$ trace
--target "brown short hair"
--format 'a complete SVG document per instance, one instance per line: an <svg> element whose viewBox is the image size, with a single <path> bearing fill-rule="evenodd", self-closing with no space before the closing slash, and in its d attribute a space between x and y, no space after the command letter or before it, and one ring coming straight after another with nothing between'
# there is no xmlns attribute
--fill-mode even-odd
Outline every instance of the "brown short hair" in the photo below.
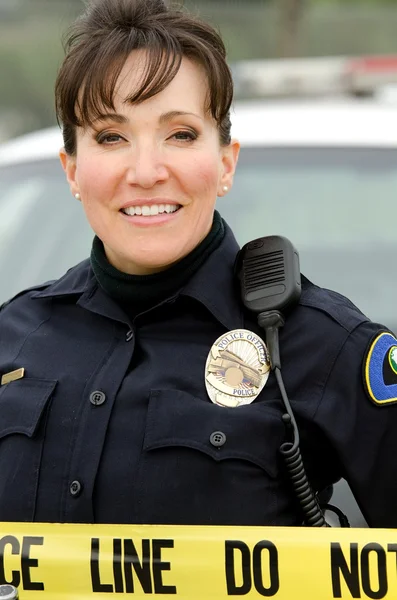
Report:
<svg viewBox="0 0 397 600"><path fill-rule="evenodd" d="M213 27L180 8L168 8L162 0L97 0L90 3L85 13L77 20L68 33L65 45L66 56L59 71L55 87L56 112L58 121L62 123L65 149L68 154L76 154L76 126L88 125L103 112L104 107L114 111L113 99L117 80L127 58L134 49L145 49L148 53L146 71L140 87L128 100L132 103L142 102L160 92L172 81L178 71L183 57L189 58L202 66L207 77L209 90L206 108L218 124L221 144L226 145L230 143L230 107L233 95L233 82L226 60L226 51L221 37Z"/></svg>

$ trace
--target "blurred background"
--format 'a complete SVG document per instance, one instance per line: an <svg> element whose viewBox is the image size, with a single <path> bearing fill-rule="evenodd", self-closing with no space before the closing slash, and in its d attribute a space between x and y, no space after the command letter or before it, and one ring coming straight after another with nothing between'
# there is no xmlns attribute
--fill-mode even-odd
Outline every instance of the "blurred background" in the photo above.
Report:
<svg viewBox="0 0 397 600"><path fill-rule="evenodd" d="M180 4L198 10L202 16L220 28L226 42L231 63L249 59L259 59L370 56L397 54L397 0L183 0L176 0ZM63 53L61 38L70 23L84 8L83 0L0 0L0 141L21 133L55 124L53 105L53 84ZM321 61L315 65L317 77L328 77L328 85L337 72L339 78L342 66L336 61ZM306 72L313 72L313 63L308 63L289 71L282 92L295 93L299 74L304 68ZM246 69L242 74L240 65L235 74L237 94L243 96L255 95L259 91L246 84ZM275 95L280 93L279 87L268 85L267 93ZM393 68L397 70L397 61Z"/></svg>

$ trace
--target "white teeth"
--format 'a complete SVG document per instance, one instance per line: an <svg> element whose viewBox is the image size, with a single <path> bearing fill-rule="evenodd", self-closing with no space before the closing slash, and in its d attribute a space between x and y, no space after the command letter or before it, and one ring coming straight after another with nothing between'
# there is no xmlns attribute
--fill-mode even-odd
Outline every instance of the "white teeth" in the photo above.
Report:
<svg viewBox="0 0 397 600"><path fill-rule="evenodd" d="M139 206L133 207L135 206L128 207L122 210L124 213L130 216L140 215L145 216L154 216L165 213L169 214L177 211L180 205L168 204L161 204L159 205L153 205L149 206L147 205Z"/></svg>

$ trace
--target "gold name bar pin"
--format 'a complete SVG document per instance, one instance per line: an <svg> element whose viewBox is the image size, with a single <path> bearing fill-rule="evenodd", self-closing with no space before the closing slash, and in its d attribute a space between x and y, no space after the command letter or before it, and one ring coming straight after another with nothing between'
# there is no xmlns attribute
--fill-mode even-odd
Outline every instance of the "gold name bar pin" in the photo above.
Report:
<svg viewBox="0 0 397 600"><path fill-rule="evenodd" d="M25 369L24 368L20 368L18 369L8 373L4 374L1 379L0 385L4 385L16 380L23 378L25 373Z"/></svg>

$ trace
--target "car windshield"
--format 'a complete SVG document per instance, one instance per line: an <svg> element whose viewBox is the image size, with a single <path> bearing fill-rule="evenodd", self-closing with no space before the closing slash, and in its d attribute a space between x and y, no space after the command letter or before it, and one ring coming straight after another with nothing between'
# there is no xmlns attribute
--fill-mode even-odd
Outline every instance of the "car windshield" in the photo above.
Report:
<svg viewBox="0 0 397 600"><path fill-rule="evenodd" d="M321 148L258 148L242 148L234 186L230 193L218 201L218 209L234 231L240 244L259 237L278 234L288 237L299 251L302 272L317 284L334 289L348 296L371 318L397 329L393 298L394 286L394 252L397 246L396 215L394 200L397 196L397 149ZM59 276L69 268L89 255L93 234L84 217L82 207L71 195L58 160L54 159L0 168L0 303L24 288Z"/></svg>

